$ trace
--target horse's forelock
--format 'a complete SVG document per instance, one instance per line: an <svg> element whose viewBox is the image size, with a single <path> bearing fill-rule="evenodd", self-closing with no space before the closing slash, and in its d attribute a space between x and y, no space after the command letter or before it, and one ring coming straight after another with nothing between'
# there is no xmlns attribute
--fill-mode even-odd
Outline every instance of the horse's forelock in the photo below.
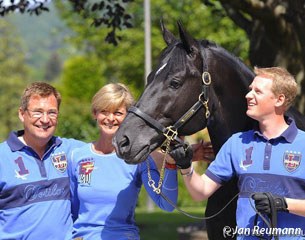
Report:
<svg viewBox="0 0 305 240"><path fill-rule="evenodd" d="M159 67L156 71L156 75L160 74L160 73L167 65L168 69L176 70L177 68L180 69L182 65L183 67L186 61L186 53L182 46L182 44L178 42L175 42L177 43L171 45L163 50L163 52L161 53L159 61L160 61Z"/></svg>

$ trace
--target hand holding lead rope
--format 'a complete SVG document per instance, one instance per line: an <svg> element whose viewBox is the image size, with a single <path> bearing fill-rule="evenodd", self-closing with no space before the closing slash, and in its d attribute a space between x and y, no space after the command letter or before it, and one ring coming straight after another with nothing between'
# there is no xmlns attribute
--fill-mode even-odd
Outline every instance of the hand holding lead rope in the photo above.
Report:
<svg viewBox="0 0 305 240"><path fill-rule="evenodd" d="M272 212L272 207L273 205L276 211L281 211L288 212L287 206L288 207L287 203L284 197L278 196L276 196L270 193L255 193L252 195L252 199L253 199L255 203L255 207L258 212L266 214L271 214Z"/></svg>
<svg viewBox="0 0 305 240"><path fill-rule="evenodd" d="M186 142L183 144L179 143L175 145L169 153L176 163L176 166L181 169L186 169L190 167L192 163L193 153L192 147Z"/></svg>

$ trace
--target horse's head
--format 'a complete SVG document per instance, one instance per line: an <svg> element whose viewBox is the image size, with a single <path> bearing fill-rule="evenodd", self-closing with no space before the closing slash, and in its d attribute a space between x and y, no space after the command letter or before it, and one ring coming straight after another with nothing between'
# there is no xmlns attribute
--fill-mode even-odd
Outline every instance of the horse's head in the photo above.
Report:
<svg viewBox="0 0 305 240"><path fill-rule="evenodd" d="M237 115L232 118L239 119L241 114L237 114L247 106L244 97L249 85L249 81L253 75L248 68L246 77L249 78L244 87L237 84L240 79L240 65L232 66L232 61L237 62L236 58L232 57L223 49L208 41L200 41L193 38L185 31L180 23L178 23L180 39L176 39L173 34L166 29L162 23L163 38L168 46L162 52L160 57L158 66L155 70L151 72L147 79L147 84L141 97L134 107L132 107L126 117L115 136L113 143L119 156L129 163L137 163L145 160L152 151L161 146L165 139L172 138L176 138L176 134L184 136L192 134L204 128L209 124L219 129L224 122L224 114L222 110L222 104L227 105L229 115ZM225 130L225 127L220 135L224 137L218 142L212 140L214 147L222 144L231 132ZM232 78L234 83L224 82L228 78ZM229 87L233 88L231 92L223 90ZM211 73L213 89L210 85L211 80L210 75ZM238 121L226 125L238 124ZM238 97L238 101L234 101L234 97ZM212 52L211 48L215 48L215 53ZM211 110L211 118L208 117ZM215 118L217 111L219 116ZM232 100L233 105L228 103ZM235 102L239 102L238 107ZM168 126L173 126L168 130ZM217 95L220 95L219 100ZM240 108L240 101L242 105Z"/></svg>
<svg viewBox="0 0 305 240"><path fill-rule="evenodd" d="M162 144L166 137L161 132L163 127L167 127L175 124L179 119L183 122L179 123L178 131L179 135L190 135L202 129L206 126L206 121L205 114L206 108L202 107L202 104L194 114L191 110L184 119L180 119L201 97L201 102L205 100L205 94L202 76L204 64L200 42L194 39L182 28L181 24L178 23L180 36L181 40L177 40L162 24L163 37L168 46L161 53L158 67L148 75L147 84L142 95L134 108L131 109L118 131L113 142L119 156L129 163L137 163L145 160L150 152L154 150ZM205 81L209 80L207 75Z"/></svg>

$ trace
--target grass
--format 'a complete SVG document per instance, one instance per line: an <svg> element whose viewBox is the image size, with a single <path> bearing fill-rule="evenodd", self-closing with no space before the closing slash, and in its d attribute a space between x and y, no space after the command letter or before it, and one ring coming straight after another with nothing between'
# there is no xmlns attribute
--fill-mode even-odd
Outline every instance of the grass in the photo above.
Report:
<svg viewBox="0 0 305 240"><path fill-rule="evenodd" d="M169 213L158 209L152 212L148 212L144 209L136 209L136 221L140 229L141 240L154 240L158 239L163 240L176 240L180 239L179 234L177 230L178 227L185 226L192 224L198 224L202 223L202 220L194 219L186 216L176 210L173 212ZM190 214L194 215L198 217L203 217L204 213L204 208L183 208L183 210Z"/></svg>

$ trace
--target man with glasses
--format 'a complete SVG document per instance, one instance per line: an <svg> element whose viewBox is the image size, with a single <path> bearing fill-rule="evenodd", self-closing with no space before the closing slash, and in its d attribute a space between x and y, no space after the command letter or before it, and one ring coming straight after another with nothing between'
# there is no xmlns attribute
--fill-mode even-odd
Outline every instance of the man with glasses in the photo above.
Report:
<svg viewBox="0 0 305 240"><path fill-rule="evenodd" d="M54 136L58 120L59 109L61 101L60 93L52 86L43 82L36 82L31 84L25 89L21 99L21 104L19 110L19 118L23 125L25 130L15 131L11 132L7 140L0 145L0 239L38 239L63 240L72 238L72 227L69 180L67 170L67 164L71 150L84 144L83 142L72 139L67 139Z"/></svg>

